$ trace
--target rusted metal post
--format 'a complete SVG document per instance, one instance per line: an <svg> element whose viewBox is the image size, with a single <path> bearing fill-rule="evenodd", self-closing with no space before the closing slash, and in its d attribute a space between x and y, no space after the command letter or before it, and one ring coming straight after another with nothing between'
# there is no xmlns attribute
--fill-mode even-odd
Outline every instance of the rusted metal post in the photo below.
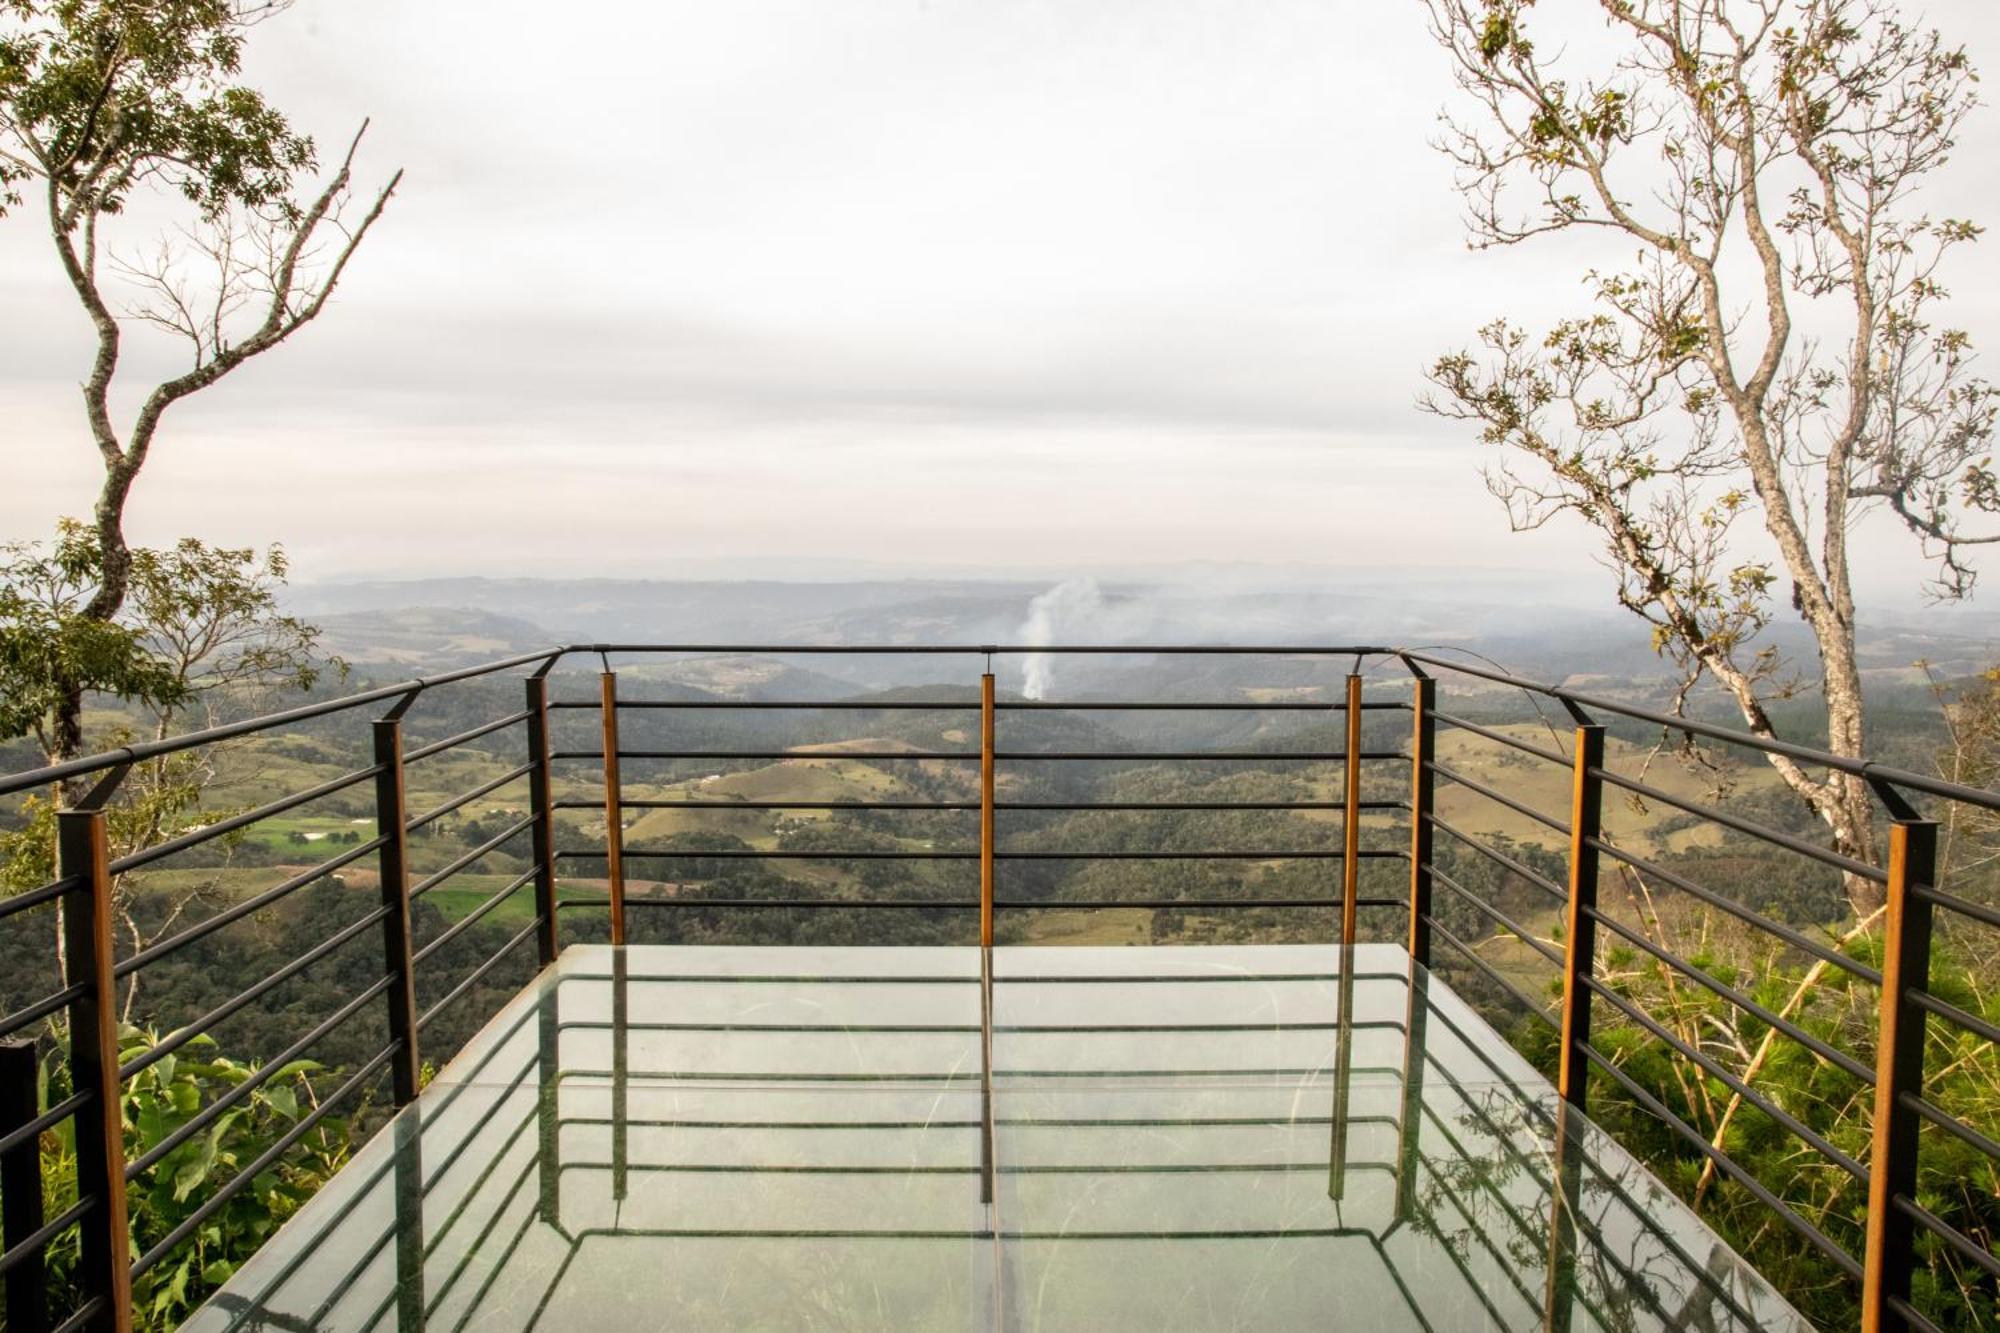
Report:
<svg viewBox="0 0 2000 1333"><path fill-rule="evenodd" d="M1910 997L1928 988L1933 915L1932 903L1913 890L1933 884L1938 826L1934 821L1899 817L1890 826L1884 948L1867 1223L1865 1232L1862 1319L1862 1333L1887 1333L1909 1326L1892 1303L1909 1301L1913 1263L1913 1223L1896 1205L1895 1199L1915 1197L1921 1117L1908 1103L1923 1093L1926 1016Z"/></svg>
<svg viewBox="0 0 2000 1333"><path fill-rule="evenodd" d="M1410 801L1411 849L1408 950L1415 963L1425 967L1430 965L1432 890L1434 780L1436 681L1429 677L1418 677L1413 683L1412 783Z"/></svg>
<svg viewBox="0 0 2000 1333"><path fill-rule="evenodd" d="M88 1294L104 1298L105 1310L94 1326L124 1333L132 1329L131 1260L120 1086L111 902L112 884L105 813L97 798L115 783L107 783L85 801L88 807L58 813L59 874L83 881L83 888L67 897L64 914L67 985L84 989L69 1005L71 1080L76 1091L90 1093L91 1101L74 1119L78 1195L95 1199L97 1205L81 1226L81 1285Z"/></svg>
<svg viewBox="0 0 2000 1333"><path fill-rule="evenodd" d="M994 942L995 846L995 676L989 671L981 676L980 804L980 932L982 948L991 949Z"/></svg>
<svg viewBox="0 0 2000 1333"><path fill-rule="evenodd" d="M1343 896L1341 942L1343 946L1352 946L1356 941L1358 922L1361 760L1362 678L1358 672L1349 674L1346 679L1345 778L1343 826Z"/></svg>
<svg viewBox="0 0 2000 1333"><path fill-rule="evenodd" d="M1599 855L1596 843L1601 833L1602 779L1596 775L1603 767L1605 732L1601 725L1580 722L1574 733L1569 882L1566 908L1560 1053L1557 1086L1564 1101L1580 1110L1585 1106L1592 999L1589 982L1594 973L1595 915L1599 874Z"/></svg>
<svg viewBox="0 0 2000 1333"><path fill-rule="evenodd" d="M385 912L383 931L386 970L392 981L386 993L389 1035L396 1048L390 1063L394 1104L400 1107L413 1103L421 1086L407 852L407 817L401 712L415 696L409 697L386 717L374 723L374 755L376 767L377 832L383 843L379 852L380 900Z"/></svg>
<svg viewBox="0 0 2000 1333"><path fill-rule="evenodd" d="M601 700L606 828L605 843L610 905L610 935L613 946L622 946L626 943L625 888L622 860L622 790L619 761L617 686L616 674L608 669L601 674Z"/></svg>
<svg viewBox="0 0 2000 1333"><path fill-rule="evenodd" d="M31 1139L0 1159L0 1234L10 1255L45 1222L38 1139ZM38 1063L33 1040L0 1041L0 1133L10 1132L38 1117ZM48 1327L43 1250L23 1255L5 1275L5 1327L25 1333L44 1333Z"/></svg>
<svg viewBox="0 0 2000 1333"><path fill-rule="evenodd" d="M548 691L546 677L538 674L526 681L527 732L531 813L531 850L535 871L534 892L538 926L537 939L539 966L546 967L554 962L559 951L556 899L556 877L553 850L554 834L551 774L548 731Z"/></svg>

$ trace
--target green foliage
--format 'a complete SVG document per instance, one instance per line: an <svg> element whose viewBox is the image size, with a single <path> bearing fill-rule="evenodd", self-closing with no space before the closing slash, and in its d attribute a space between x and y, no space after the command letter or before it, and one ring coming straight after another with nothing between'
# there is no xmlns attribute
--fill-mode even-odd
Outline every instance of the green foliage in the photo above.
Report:
<svg viewBox="0 0 2000 1333"><path fill-rule="evenodd" d="M140 1329L171 1330L344 1164L350 1152L349 1118L330 1114L317 1122L279 1161L264 1169L197 1228L189 1241L134 1281L134 1313ZM215 1188L266 1152L316 1106L311 1077L321 1066L298 1060L269 1073L266 1081L168 1154L133 1186L128 1198L134 1258L156 1245L212 1197ZM121 1100L127 1161L153 1150L207 1107L265 1071L218 1053L213 1039L200 1035L124 1083ZM74 1122L66 1120L42 1137L45 1210L52 1216L76 1201ZM72 1286L80 1259L79 1240L73 1231L53 1243L46 1255L51 1291L60 1295ZM126 1027L120 1034L120 1062L132 1061L158 1044L158 1033ZM54 1061L43 1100L62 1100L70 1091L62 1082L65 1062Z"/></svg>
<svg viewBox="0 0 2000 1333"><path fill-rule="evenodd" d="M286 210L290 181L314 162L314 146L256 91L236 83L247 27L283 5L280 0L6 0L0 6L0 216L21 202L20 185L33 177L51 177L60 198L90 202L99 213L119 212L133 186L150 178L161 181L211 217L234 205Z"/></svg>
<svg viewBox="0 0 2000 1333"><path fill-rule="evenodd" d="M187 684L150 645L142 626L97 620L84 614L102 565L96 538L78 522L63 520L51 547L45 551L39 543L12 543L0 549L7 563L0 565L0 740L33 734L46 750L52 748L52 721L74 690L104 692L159 708L172 708L187 697Z"/></svg>

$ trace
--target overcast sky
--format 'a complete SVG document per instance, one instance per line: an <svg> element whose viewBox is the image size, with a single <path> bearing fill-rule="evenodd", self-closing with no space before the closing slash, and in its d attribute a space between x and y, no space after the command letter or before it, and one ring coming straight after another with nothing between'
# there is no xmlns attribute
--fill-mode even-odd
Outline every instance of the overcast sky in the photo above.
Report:
<svg viewBox="0 0 2000 1333"><path fill-rule="evenodd" d="M172 415L131 505L134 536L287 544L299 578L481 572L687 576L1106 571L1181 564L1348 565L1589 570L1590 545L1573 526L1515 537L1478 478L1479 448L1413 408L1423 365L1493 315L1574 305L1580 261L1562 242L1500 256L1466 253L1449 166L1425 147L1450 85L1413 0L705 0L617 0L560 8L505 0L304 0L253 37L250 76L330 150L367 114L364 179L407 168L404 185L322 323ZM0 537L43 534L55 515L87 513L98 475L76 403L90 336L28 215L0 222L0 434L10 484L0 488ZM1983 113L1935 207L2000 218L2000 111ZM1989 243L1951 271L1959 318L1989 349L2000 343L1999 251ZM2000 71L2000 4L1938 0L1926 12ZM1914 587L1916 566L1877 541L1863 581L1887 593ZM168 349L141 350L132 369L169 370Z"/></svg>

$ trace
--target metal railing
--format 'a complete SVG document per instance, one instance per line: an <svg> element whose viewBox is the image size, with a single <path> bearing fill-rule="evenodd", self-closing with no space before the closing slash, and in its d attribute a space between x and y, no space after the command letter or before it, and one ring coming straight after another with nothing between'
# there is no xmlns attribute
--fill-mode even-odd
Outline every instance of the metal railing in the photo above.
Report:
<svg viewBox="0 0 2000 1333"><path fill-rule="evenodd" d="M1329 913L1325 939L1350 945L1367 932L1402 937L1417 963L1468 967L1556 1033L1556 1089L1580 1109L1596 1070L1854 1281L1864 1330L1937 1327L1910 1298L1917 1239L1930 1235L1991 1281L2000 1282L1993 1250L1920 1206L1916 1184L1923 1125L2000 1161L2000 1142L1925 1098L1924 1037L1933 1018L1986 1042L2000 1042L2000 1027L1929 991L1929 965L1938 917L2000 928L2000 911L1936 884L1937 824L1914 808L1920 796L2000 811L1995 793L1526 680L1433 653L1364 646L645 645L566 645L2 778L0 796L60 786L56 877L0 902L0 922L34 910L62 912L63 972L60 987L0 1018L0 1039L66 1022L69 1094L45 1107L21 1099L21 1051L0 1068L0 1158L8 1328L130 1328L133 1279L157 1266L331 1113L358 1101L386 1069L396 1107L418 1095L425 1029L533 939L538 966L556 959L565 911L604 910L613 944L625 944L633 911L904 910L976 913L978 943L991 951L999 923L1017 914L1121 908L1203 912L1304 908ZM371 763L123 856L111 855L107 817L120 783L138 763L373 708ZM1887 814L1889 855L1879 868L1717 805L1675 795L1606 765L1606 718L1863 778ZM1883 888L1883 964L1879 967L1625 846L1603 828L1607 791L1624 792ZM1880 993L1874 1059L1856 1057L1664 946L1599 904L1599 881L1610 866L1668 886ZM117 1026L119 983L316 882L373 857L380 898L367 913L121 1065ZM112 904L116 878L334 795L373 787L373 835L122 958L115 949ZM382 944L383 970L328 1017L158 1143L128 1161L120 1093L130 1079L370 932ZM1599 934L1635 950L1873 1090L1873 1136L1865 1161L1849 1153L1628 999L1598 968ZM1646 1089L1590 1038L1593 1015L1629 1023L1701 1070L1867 1190L1864 1242L1854 1254ZM254 1161L244 1165L167 1234L132 1258L125 1190L337 1028L379 1011L389 1039ZM624 697L611 657L918 655L982 663L976 699L836 698L805 701ZM1033 654L1277 656L1352 663L1337 699L1003 700L995 687L993 659ZM977 842L970 847L878 850L625 847L628 810L978 813ZM654 748L621 741L620 718L656 710L958 714L977 721L978 745L949 749ZM636 795L624 775L626 764L827 760L977 766L972 792L952 799L743 800ZM1339 749L1020 749L1006 745L1002 716L1043 712L1286 712L1342 721ZM977 897L850 896L784 897L627 893L634 863L686 860L976 862ZM1002 814L1246 811L1339 814L1338 847L1195 848L1005 847L996 830ZM1010 798L997 774L1060 763L1338 765L1339 799L1074 801ZM1006 863L1120 861L1339 862L1327 893L1190 899L1008 896L998 882ZM1568 771L1569 808L1553 813L1437 757L1440 725ZM1439 781L1545 828L1566 846L1567 884L1438 814ZM1437 705L1445 680L1548 699L1569 715L1568 745L1544 745ZM525 781L528 813L420 878L411 868L410 834ZM530 865L427 943L414 941L411 905L525 834ZM522 675L522 707L424 744L407 745L406 714L433 691ZM490 747L518 733L522 761L420 813L409 810L409 766L483 740ZM1439 889L1557 969L1561 997L1550 1012L1441 919ZM427 1008L419 1008L417 976L441 951L524 891L532 894L533 918ZM1538 893L1563 924L1559 941L1546 940L1441 865L1438 835ZM77 1203L46 1217L34 1162L40 1136L68 1120L75 1127ZM79 1305L53 1315L43 1309L44 1253L73 1228L80 1244ZM551 699L552 672L570 655L599 658L596 698ZM1407 745L1368 748L1363 720L1372 713L1406 718ZM597 748L558 748L559 717L596 712ZM561 845L568 811L602 815L602 847ZM1407 892L1364 894L1363 865L1401 862ZM563 866L602 866L603 896L560 894ZM1364 846L1368 819L1402 830L1402 846ZM602 789L589 797L557 795L596 772Z"/></svg>

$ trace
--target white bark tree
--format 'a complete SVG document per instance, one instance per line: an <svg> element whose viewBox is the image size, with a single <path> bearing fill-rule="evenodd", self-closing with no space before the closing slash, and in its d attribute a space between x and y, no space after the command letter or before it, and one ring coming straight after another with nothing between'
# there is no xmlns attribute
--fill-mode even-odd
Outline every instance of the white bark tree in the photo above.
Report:
<svg viewBox="0 0 2000 1333"><path fill-rule="evenodd" d="M1555 233L1607 235L1635 243L1636 259L1623 273L1590 272L1595 308L1536 334L1502 318L1481 329L1478 347L1436 361L1426 409L1474 424L1504 454L1487 479L1519 530L1572 514L1597 529L1623 605L1652 624L1655 646L1683 671L1681 698L1702 678L1720 683L1753 735L1775 737L1769 704L1816 685L1831 751L1859 758L1865 741L1851 538L1869 510L1885 511L1934 560L1936 595L1963 598L1974 584L1971 548L2000 538L1975 524L2000 508L1988 447L1995 425L1995 390L1972 372L1967 335L1941 323L1943 258L1980 234L1973 222L1924 215L1914 196L1945 162L1974 99L1975 76L1962 49L1905 23L1885 0L1423 0L1471 113L1446 115L1440 146L1459 167L1474 247L1508 247ZM1826 827L1836 851L1875 861L1871 799L1863 781L1772 755L1772 766ZM1818 660L1797 672L1759 635L1787 602L1811 634ZM1869 882L1849 876L1847 892L1864 914L1877 898Z"/></svg>

